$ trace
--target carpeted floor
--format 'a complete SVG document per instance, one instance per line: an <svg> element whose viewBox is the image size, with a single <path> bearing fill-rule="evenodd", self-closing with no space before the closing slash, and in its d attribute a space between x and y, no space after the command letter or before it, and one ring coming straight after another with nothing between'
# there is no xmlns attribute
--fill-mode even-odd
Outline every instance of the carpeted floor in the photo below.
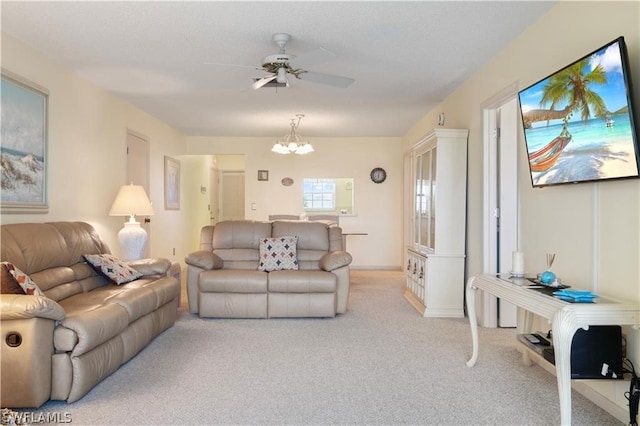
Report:
<svg viewBox="0 0 640 426"><path fill-rule="evenodd" d="M524 367L516 344L515 331L510 329L480 329L479 363L473 368L465 367L472 348L467 319L424 319L404 300L402 273L389 271L353 271L348 313L332 319L301 319L237 320L201 319L182 310L175 326L163 333L138 355L76 403L49 402L35 412L69 412L74 425L179 424L305 425L309 424L434 425L531 425L560 424L556 378L537 366ZM620 425L618 420L573 391L573 423L583 425Z"/></svg>

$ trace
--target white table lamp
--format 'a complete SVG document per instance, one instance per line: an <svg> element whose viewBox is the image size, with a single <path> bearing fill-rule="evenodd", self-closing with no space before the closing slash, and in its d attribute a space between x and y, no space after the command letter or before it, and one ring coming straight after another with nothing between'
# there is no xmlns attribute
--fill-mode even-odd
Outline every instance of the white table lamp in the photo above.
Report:
<svg viewBox="0 0 640 426"><path fill-rule="evenodd" d="M122 251L124 260L135 260L140 259L143 255L147 239L147 233L135 219L135 215L142 215L147 216L154 215L154 211L150 201L143 187L132 183L121 187L110 210L109 215L114 216L129 216L129 221L124 223L124 227L118 232L118 241Z"/></svg>

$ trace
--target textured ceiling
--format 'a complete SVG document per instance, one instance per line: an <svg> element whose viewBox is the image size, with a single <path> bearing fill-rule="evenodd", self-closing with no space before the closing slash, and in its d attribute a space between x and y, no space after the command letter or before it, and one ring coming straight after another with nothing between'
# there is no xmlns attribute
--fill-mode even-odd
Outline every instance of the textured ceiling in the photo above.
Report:
<svg viewBox="0 0 640 426"><path fill-rule="evenodd" d="M298 113L305 114L299 130L305 137L400 136L409 128L526 28L552 7L554 2L460 1L324 2L221 1L179 2L16 2L2 1L2 30L76 71L84 77L188 135L207 136L280 136L289 131L289 121ZM330 59L307 67L310 71L351 77L356 81L345 90L291 78L289 88L251 90L252 78L264 76L264 72L253 68L261 65L261 57L278 52L271 34L283 31L292 35L286 53L303 57L322 48L334 54Z"/></svg>

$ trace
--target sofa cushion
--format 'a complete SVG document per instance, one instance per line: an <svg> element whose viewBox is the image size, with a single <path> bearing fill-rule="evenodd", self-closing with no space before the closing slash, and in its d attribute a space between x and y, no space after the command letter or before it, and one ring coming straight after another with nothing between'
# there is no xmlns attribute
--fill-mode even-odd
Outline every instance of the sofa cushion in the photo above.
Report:
<svg viewBox="0 0 640 426"><path fill-rule="evenodd" d="M260 222L243 220L241 221L227 221L219 222L215 227L213 233L212 241L214 249L253 249L257 250L259 246L259 240L262 238L271 237L271 223L267 222Z"/></svg>
<svg viewBox="0 0 640 426"><path fill-rule="evenodd" d="M143 274L143 276L160 276L167 275L167 272L172 265L171 261L165 258L146 258L127 262L128 266Z"/></svg>
<svg viewBox="0 0 640 426"><path fill-rule="evenodd" d="M222 270L216 270L204 271L199 274L198 287L200 292L205 293L213 292L220 293L267 293L267 287L268 273L255 270Z"/></svg>
<svg viewBox="0 0 640 426"><path fill-rule="evenodd" d="M269 273L268 288L269 292L293 293L332 293L336 291L337 285L337 279L335 275L329 272L308 270L300 270L298 271L274 271Z"/></svg>
<svg viewBox="0 0 640 426"><path fill-rule="evenodd" d="M257 270L260 256L258 246L254 249L215 249L214 254L223 260L223 269L250 269Z"/></svg>
<svg viewBox="0 0 640 426"><path fill-rule="evenodd" d="M180 293L180 282L169 277L164 277L159 279L151 278L144 278L136 280L126 285L125 288L130 289L144 288L152 290L155 295L154 299L155 301L155 305L152 310L154 310L178 297Z"/></svg>
<svg viewBox="0 0 640 426"><path fill-rule="evenodd" d="M73 267L53 267L42 271L30 274L32 278L44 292L46 296L54 300L59 301L72 296L83 292L83 286L77 280L76 272ZM89 270L90 276L98 280L103 285L109 282L103 275L99 274L84 261L82 264Z"/></svg>
<svg viewBox="0 0 640 426"><path fill-rule="evenodd" d="M212 269L221 269L223 266L223 260L216 254L209 251L202 250L188 254L185 258L185 262L190 265L203 269L211 270Z"/></svg>
<svg viewBox="0 0 640 426"><path fill-rule="evenodd" d="M289 236L293 235L297 236L297 247L298 251L302 250L306 250L326 252L329 251L329 235L328 226L322 222L292 221L275 221L273 224L273 229L271 237L276 237Z"/></svg>
<svg viewBox="0 0 640 426"><path fill-rule="evenodd" d="M9 262L3 262L9 272L22 289L26 295L30 295L41 296L45 296L43 292L39 288L35 282L26 274Z"/></svg>
<svg viewBox="0 0 640 426"><path fill-rule="evenodd" d="M321 222L293 221L275 221L273 224L273 230L272 237L277 237L289 235L294 235L298 237L297 246L297 256L299 269L308 270L320 270L318 262L330 249L329 232L332 228Z"/></svg>
<svg viewBox="0 0 640 426"><path fill-rule="evenodd" d="M1 254L0 259L10 261L28 275L54 267L67 266L83 261L82 254L87 253L108 253L108 247L103 243L95 230L91 225L81 222L51 222L47 223L19 223L2 225L2 229L0 250Z"/></svg>
<svg viewBox="0 0 640 426"><path fill-rule="evenodd" d="M26 294L22 288L11 273L10 273L7 265L4 261L0 265L1 285L0 294Z"/></svg>
<svg viewBox="0 0 640 426"><path fill-rule="evenodd" d="M259 253L260 251L260 260L258 269L262 271L293 270L297 270L298 266L296 244L297 246L297 237L293 236L283 236L275 238L262 238L260 241Z"/></svg>
<svg viewBox="0 0 640 426"><path fill-rule="evenodd" d="M75 296L64 301L62 305L66 312L66 318L61 321L54 331L54 345L57 350L66 351L72 350L72 356L78 356L89 351L116 336L126 329L129 324L129 314L124 307L116 303L97 304L93 306L82 303L74 307L65 302L78 297Z"/></svg>
<svg viewBox="0 0 640 426"><path fill-rule="evenodd" d="M126 291L123 291L108 301L111 303L116 303L126 309L129 317L128 320L130 324L139 318L157 309L157 298L152 289L143 287L133 288L126 287Z"/></svg>
<svg viewBox="0 0 640 426"><path fill-rule="evenodd" d="M104 275L116 284L120 285L134 280L143 276L143 274L132 268L125 263L114 256L109 254L95 254L91 255L85 255L83 256L92 267L94 267L97 272Z"/></svg>

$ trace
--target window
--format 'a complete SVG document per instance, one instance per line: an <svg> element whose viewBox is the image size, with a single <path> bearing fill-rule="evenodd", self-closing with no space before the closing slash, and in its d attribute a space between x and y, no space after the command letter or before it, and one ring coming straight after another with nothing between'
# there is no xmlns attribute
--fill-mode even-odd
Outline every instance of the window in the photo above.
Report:
<svg viewBox="0 0 640 426"><path fill-rule="evenodd" d="M304 178L303 191L304 211L332 211L336 209L336 183L335 179Z"/></svg>

